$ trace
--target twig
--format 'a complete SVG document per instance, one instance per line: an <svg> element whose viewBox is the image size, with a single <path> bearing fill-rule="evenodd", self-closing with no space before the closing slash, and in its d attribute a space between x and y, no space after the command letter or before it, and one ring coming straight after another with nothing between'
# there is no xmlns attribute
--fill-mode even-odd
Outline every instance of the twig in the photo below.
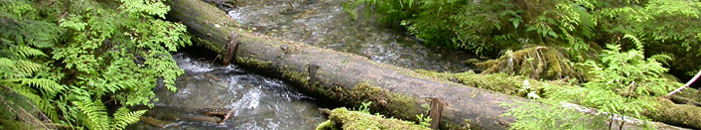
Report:
<svg viewBox="0 0 701 130"><path fill-rule="evenodd" d="M701 78L701 69L696 75L683 86L671 92L667 95L667 97L671 96L676 93L683 90L685 87L689 86L695 82L700 76Z"/></svg>
<svg viewBox="0 0 701 130"><path fill-rule="evenodd" d="M291 11L294 11L294 7L292 3L289 1L286 2L291 6Z"/></svg>

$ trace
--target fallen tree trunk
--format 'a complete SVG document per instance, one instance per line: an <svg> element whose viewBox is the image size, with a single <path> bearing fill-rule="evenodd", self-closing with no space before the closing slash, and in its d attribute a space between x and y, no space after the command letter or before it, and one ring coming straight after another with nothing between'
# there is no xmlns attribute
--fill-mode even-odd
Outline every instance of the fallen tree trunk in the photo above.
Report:
<svg viewBox="0 0 701 130"><path fill-rule="evenodd" d="M346 53L342 53L303 44L246 32L236 27L236 23L229 19L224 13L208 4L195 0L172 0L169 16L170 20L181 22L188 26L189 32L195 36L197 41L208 48L225 55L234 55L235 61L241 66L254 68L249 70L258 70L271 76L285 80L297 87L306 94L316 97L325 97L343 103L349 106L358 106L363 102L373 101L369 110L402 119L417 121L416 115L428 115L427 108L421 108L422 104L431 104L426 99L433 97L441 98L448 104L442 109L441 120L441 128L446 129L468 128L489 129L509 129L508 122L515 122L513 117L498 117L508 108L500 107L500 103L510 103L516 100L526 101L525 99L478 88L466 87L456 83L435 81L429 78L420 76L413 71L371 61L364 57ZM227 50L237 50L232 54L225 54Z"/></svg>
<svg viewBox="0 0 701 130"><path fill-rule="evenodd" d="M325 98L342 103L348 106L359 106L364 102L372 101L370 108L373 112L377 112L393 117L407 120L418 121L416 115L428 115L427 108L421 106L430 106L429 98L440 98L446 103L440 115L440 129L508 129L510 123L515 121L513 117L499 117L509 108L499 107L499 103L511 103L515 101L529 101L521 97L512 96L488 90L466 86L445 80L437 80L407 69L374 62L366 58L352 54L323 49L297 42L293 42L257 34L247 33L241 29L221 11L203 2L195 0L172 0L167 2L172 7L168 17L172 21L181 22L187 26L190 33L196 36L195 40L210 49L224 55L218 57L233 57L233 62L251 70L284 80L298 88L302 92L317 98ZM227 62L231 59L222 59Z"/></svg>

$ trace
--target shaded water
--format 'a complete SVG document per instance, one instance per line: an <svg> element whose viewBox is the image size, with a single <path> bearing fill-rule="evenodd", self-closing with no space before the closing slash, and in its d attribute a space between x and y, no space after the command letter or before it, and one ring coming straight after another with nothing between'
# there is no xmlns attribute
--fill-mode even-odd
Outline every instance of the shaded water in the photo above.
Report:
<svg viewBox="0 0 701 130"><path fill-rule="evenodd" d="M403 31L387 27L379 21L377 16L372 16L367 18L362 8L358 9L358 17L355 21L343 9L343 0L254 0L250 1L237 1L236 8L230 9L229 16L244 26L256 32L286 39L302 42L319 47L358 54L375 61L412 69L423 69L439 71L464 71L469 69L466 64L462 62L474 56L455 50L425 47L412 36L406 35Z"/></svg>
<svg viewBox="0 0 701 130"><path fill-rule="evenodd" d="M144 117L151 118L170 123L166 129L237 129L254 130L263 129L267 130L278 129L313 129L326 119L318 112L318 108L313 98L304 95L296 91L282 81L261 76L247 73L233 65L225 66L213 65L206 61L197 59L182 53L172 55L181 69L187 73L177 78L177 92L173 92L163 88L158 88L154 90L159 101L155 103L155 107L147 113ZM210 121L220 117L204 115L197 111L210 112L214 109L231 111L232 117L222 123ZM161 129L142 121L135 125L131 125L128 129Z"/></svg>

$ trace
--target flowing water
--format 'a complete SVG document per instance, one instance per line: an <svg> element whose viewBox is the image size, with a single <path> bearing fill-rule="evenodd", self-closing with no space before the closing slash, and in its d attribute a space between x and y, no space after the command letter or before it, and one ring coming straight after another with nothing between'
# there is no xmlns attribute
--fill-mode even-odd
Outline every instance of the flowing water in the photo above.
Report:
<svg viewBox="0 0 701 130"><path fill-rule="evenodd" d="M217 129L268 130L281 129L285 130L289 129L304 130L314 129L318 124L326 120L319 112L315 100L296 91L290 86L279 80L248 73L234 65L224 66L210 64L210 62L189 56L183 53L177 53L172 55L181 69L185 70L185 74L177 78L177 91L173 92L163 88L158 88L154 90L159 101L155 103L155 107L147 112L144 118L157 119L149 124L143 121L129 127L128 129L161 129L156 125L169 126L165 129ZM202 114L220 110L231 113L231 118L220 123L221 117Z"/></svg>
<svg viewBox="0 0 701 130"><path fill-rule="evenodd" d="M296 91L290 86L279 80L248 73L234 65L224 66L209 63L209 61L182 53L174 53L174 58L180 67L187 73L177 78L176 85L178 89L175 93L162 87L155 90L156 96L161 101L154 102L155 106L137 123L127 129L181 129L243 129L247 130L266 129L293 129L304 130L313 129L325 119L318 111L318 104L315 100ZM252 0L250 1L237 1L234 8L228 9L229 16L247 28L255 32L285 39L297 41L324 48L353 53L366 57L374 61L412 69L423 69L439 71L463 71L471 69L462 61L475 57L458 51L445 49L425 47L415 38L399 30L385 26L377 20L377 16L366 17L361 10L357 19L352 19L347 12L343 11L343 0Z"/></svg>
<svg viewBox="0 0 701 130"><path fill-rule="evenodd" d="M374 61L412 69L423 69L439 71L462 71L469 70L466 64L462 62L474 56L455 50L426 47L420 43L416 38L406 34L401 30L391 28L378 21L378 16L366 17L363 7L358 8L358 17L354 20L343 8L343 0L253 0L249 1L237 1L235 8L229 9L229 16L245 27L259 33L290 40L294 40L323 48L358 54Z"/></svg>

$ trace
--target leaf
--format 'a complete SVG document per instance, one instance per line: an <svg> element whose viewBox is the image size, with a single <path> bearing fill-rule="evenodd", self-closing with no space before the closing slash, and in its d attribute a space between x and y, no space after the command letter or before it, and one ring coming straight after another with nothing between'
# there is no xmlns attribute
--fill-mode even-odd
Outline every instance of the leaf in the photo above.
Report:
<svg viewBox="0 0 701 130"><path fill-rule="evenodd" d="M517 28L518 28L519 23L520 25L521 20L520 19L512 18L510 20L516 29Z"/></svg>
<svg viewBox="0 0 701 130"><path fill-rule="evenodd" d="M536 30L536 27L534 26L529 26L526 31L528 32Z"/></svg>
<svg viewBox="0 0 701 130"><path fill-rule="evenodd" d="M554 37L554 38L558 38L558 35L553 31L548 31L548 35Z"/></svg>

